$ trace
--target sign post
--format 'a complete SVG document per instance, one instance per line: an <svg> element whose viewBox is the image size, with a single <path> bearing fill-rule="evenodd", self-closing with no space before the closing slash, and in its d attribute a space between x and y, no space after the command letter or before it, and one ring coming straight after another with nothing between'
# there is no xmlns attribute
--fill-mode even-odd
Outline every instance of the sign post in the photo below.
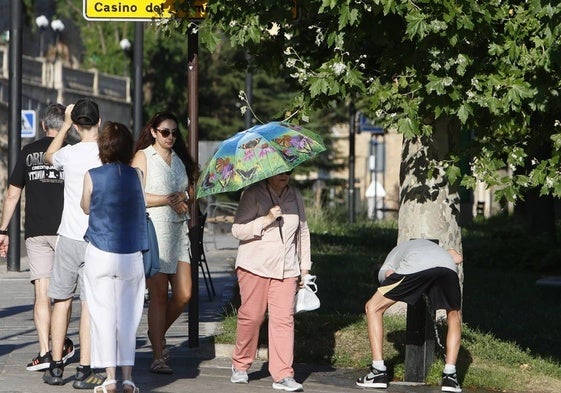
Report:
<svg viewBox="0 0 561 393"><path fill-rule="evenodd" d="M195 0L190 2L191 7L187 13L181 9L175 9L164 0L83 0L83 14L85 19L91 21L131 21L142 22L170 18L177 16L196 20L205 18L206 12L207 0ZM195 198L192 198L190 206L192 212L190 221L191 251L192 292L189 304L189 317L188 321L189 347L199 347L199 262L202 256L202 231L199 227L198 206ZM197 164L198 158L198 33L190 29L188 40L188 56L189 128L189 152ZM142 81L140 69L137 73L137 66L141 67L139 43L135 43L135 98L141 99L141 87ZM140 117L140 112L135 112L135 122L139 124L136 114ZM140 22L134 32L142 28ZM142 37L139 31L134 37Z"/></svg>
<svg viewBox="0 0 561 393"><path fill-rule="evenodd" d="M183 11L173 9L169 1L162 0L84 0L83 5L83 15L86 20L91 21L152 21L160 19L168 19L175 15L182 16ZM206 12L207 0L196 0L191 2L191 8L188 14L188 19L204 19Z"/></svg>
<svg viewBox="0 0 561 393"><path fill-rule="evenodd" d="M22 2L18 1L12 1L10 8L9 53L9 97L10 102L9 106L8 139L8 172L11 173L14 168L21 149L21 135L20 137L21 123L22 75L22 21L23 9ZM20 220L21 216L19 202L13 214L9 227L10 245L8 250L7 271L20 271L20 238Z"/></svg>
<svg viewBox="0 0 561 393"><path fill-rule="evenodd" d="M191 216L190 220L191 250L192 256L191 261L192 295L189 304L189 332L188 347L193 348L199 346L199 267L202 256L203 239L202 238L204 232L199 224L200 218L199 208L196 200L196 196L190 199L190 204ZM191 157L198 163L198 74L199 65L198 42L198 32L189 27L188 40L188 111L189 119L188 123L189 137L189 141L188 146Z"/></svg>
<svg viewBox="0 0 561 393"><path fill-rule="evenodd" d="M370 132L374 134L384 134L384 130L383 127L374 124L365 116L361 113L359 111L358 116L358 128L359 132Z"/></svg>

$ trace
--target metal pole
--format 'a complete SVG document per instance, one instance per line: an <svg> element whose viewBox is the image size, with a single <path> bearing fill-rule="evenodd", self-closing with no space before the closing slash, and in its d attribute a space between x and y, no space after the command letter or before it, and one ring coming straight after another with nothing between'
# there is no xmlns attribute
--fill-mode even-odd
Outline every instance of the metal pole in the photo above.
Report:
<svg viewBox="0 0 561 393"><path fill-rule="evenodd" d="M189 304L188 335L188 347L199 347L199 264L202 254L202 246L201 241L202 231L199 230L199 211L196 196L190 199L190 205L191 217L190 222L191 234L191 249L192 255L191 264L192 292ZM188 143L189 152L197 164L198 162L198 33L189 28L188 39L188 111L189 115L188 130L189 130Z"/></svg>
<svg viewBox="0 0 561 393"><path fill-rule="evenodd" d="M38 58L39 57L43 57L44 47L44 31L45 29L41 27L40 30L40 50Z"/></svg>
<svg viewBox="0 0 561 393"><path fill-rule="evenodd" d="M350 108L349 135L349 168L348 191L348 215L349 223L354 223L355 219L355 122L356 112L355 108L354 103L350 103Z"/></svg>
<svg viewBox="0 0 561 393"><path fill-rule="evenodd" d="M376 165L377 153L377 142L374 138L373 148L373 152L372 156L374 157L373 164L373 177L372 181L374 182L374 215L373 220L377 220L378 204L378 190L377 183L378 185L377 176L377 169Z"/></svg>
<svg viewBox="0 0 561 393"><path fill-rule="evenodd" d="M142 95L143 73L143 39L144 33L143 26L143 22L134 22L135 26L134 35L133 60L134 78L133 112L133 132L135 139L139 137L143 126L142 115L143 93Z"/></svg>
<svg viewBox="0 0 561 393"><path fill-rule="evenodd" d="M9 139L8 144L9 155L8 160L8 164L9 174L13 171L16 161L21 149L21 113L22 91L22 1L11 1L10 47L9 78L10 104L10 114L8 128ZM20 271L20 204L19 202L13 214L9 228L10 245L7 257L7 271Z"/></svg>

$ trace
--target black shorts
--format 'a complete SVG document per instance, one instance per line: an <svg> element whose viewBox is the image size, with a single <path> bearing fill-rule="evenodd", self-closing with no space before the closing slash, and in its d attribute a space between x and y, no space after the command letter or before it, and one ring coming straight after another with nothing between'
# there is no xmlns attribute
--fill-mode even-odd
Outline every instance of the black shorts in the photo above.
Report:
<svg viewBox="0 0 561 393"><path fill-rule="evenodd" d="M406 275L394 273L387 277L378 289L384 297L397 301L402 301L410 305L414 305L419 301L423 294L427 295L434 309L456 310L460 310L461 306L461 295L458 274L450 269L442 267L437 267Z"/></svg>

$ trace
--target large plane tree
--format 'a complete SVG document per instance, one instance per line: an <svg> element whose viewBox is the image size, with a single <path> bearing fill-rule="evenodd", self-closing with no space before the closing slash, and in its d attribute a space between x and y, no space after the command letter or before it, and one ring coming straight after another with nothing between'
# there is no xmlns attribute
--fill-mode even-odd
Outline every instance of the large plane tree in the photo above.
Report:
<svg viewBox="0 0 561 393"><path fill-rule="evenodd" d="M305 121L312 110L334 101L351 103L385 126L404 135L400 224L400 237L435 236L450 246L458 246L461 240L456 221L459 209L459 198L455 187L460 184L472 188L478 180L490 186L498 186L495 196L515 203L531 190L540 195L560 196L559 152L561 143L559 90L561 73L561 4L536 0L479 2L468 0L371 0L267 0L235 2L224 0L215 0L207 4L207 19L195 25L179 14L179 20L182 27L196 29L203 44L210 48L223 36L229 37L232 45L246 47L258 67L291 75L301 88L291 108L299 111L300 120ZM167 1L178 9L190 6L186 0ZM462 159L469 163L462 168Z"/></svg>

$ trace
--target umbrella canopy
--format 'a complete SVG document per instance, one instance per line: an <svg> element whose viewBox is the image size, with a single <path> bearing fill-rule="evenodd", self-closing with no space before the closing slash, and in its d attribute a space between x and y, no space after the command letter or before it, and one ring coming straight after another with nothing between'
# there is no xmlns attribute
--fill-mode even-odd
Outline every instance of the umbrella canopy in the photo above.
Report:
<svg viewBox="0 0 561 393"><path fill-rule="evenodd" d="M197 198L219 193L236 191L249 185L277 174L289 171L304 161L313 157L326 149L319 135L302 127L285 122L271 122L263 125L258 125L240 132L221 143L214 154L202 170L197 186Z"/></svg>

